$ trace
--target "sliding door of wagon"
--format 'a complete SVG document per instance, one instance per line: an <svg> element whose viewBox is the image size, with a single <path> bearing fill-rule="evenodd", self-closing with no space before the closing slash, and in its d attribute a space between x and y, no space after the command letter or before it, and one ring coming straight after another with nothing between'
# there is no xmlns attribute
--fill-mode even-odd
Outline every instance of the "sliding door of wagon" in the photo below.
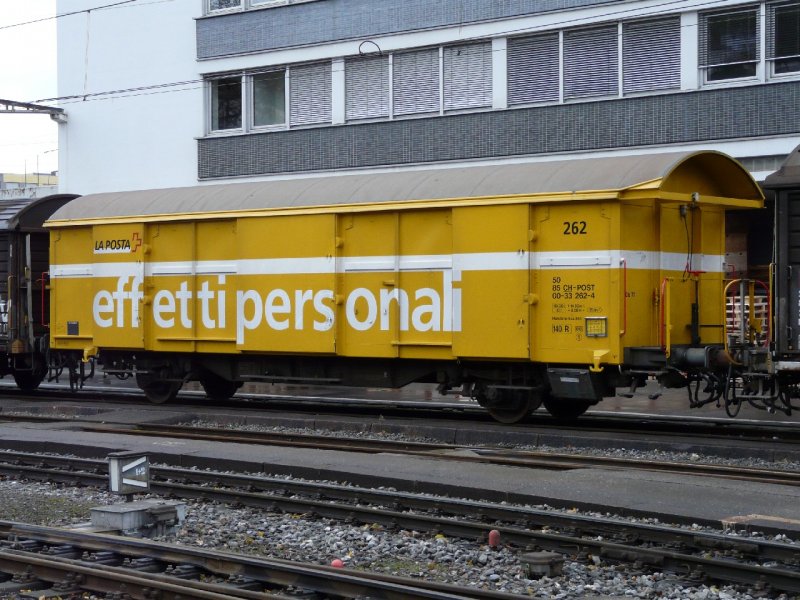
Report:
<svg viewBox="0 0 800 600"><path fill-rule="evenodd" d="M337 352L349 356L419 358L451 358L452 331L459 329L458 294L454 289L452 264L453 254L451 211L431 209L347 215L340 217L338 234L341 241L339 250L337 288Z"/></svg>
<svg viewBox="0 0 800 600"><path fill-rule="evenodd" d="M194 257L196 248L195 226L193 222L169 222L147 225L145 242L148 248L147 259L148 265L145 271L145 287L148 297L147 317L143 320L145 345L147 349L172 352L194 352L196 348L196 322L194 317L195 271Z"/></svg>
<svg viewBox="0 0 800 600"><path fill-rule="evenodd" d="M94 322L93 327L93 343L99 347L110 348L142 348L144 341L142 308L146 291L143 239L143 224L132 224L97 225L92 228L93 239L92 244L92 302Z"/></svg>
<svg viewBox="0 0 800 600"><path fill-rule="evenodd" d="M485 206L453 208L454 250L453 286L454 312L460 314L458 326L453 328L454 353L459 357L476 359L489 358L527 359L529 355L530 276L528 261L529 233L529 206L525 204Z"/></svg>
<svg viewBox="0 0 800 600"><path fill-rule="evenodd" d="M339 239L336 294L337 312L337 355L390 358L399 356L398 331L405 308L400 297L400 283L399 279L400 259L398 252L399 220L396 211L345 215L339 217L338 230Z"/></svg>
<svg viewBox="0 0 800 600"><path fill-rule="evenodd" d="M391 294L401 301L391 306L399 312L399 318L391 323L400 357L415 358L447 359L452 358L452 333L460 328L460 290L455 289L452 265L453 242L451 209L431 210L406 211L399 213L399 262L398 285Z"/></svg>
<svg viewBox="0 0 800 600"><path fill-rule="evenodd" d="M534 260L537 266L538 296L536 338L532 340L533 354L537 360L552 363L574 363L591 364L595 355L602 363L619 361L618 339L621 325L622 289L620 284L622 273L619 257L619 236L612 235L612 225L618 214L618 207L610 203L587 202L579 203L540 205L533 210L536 236Z"/></svg>
<svg viewBox="0 0 800 600"><path fill-rule="evenodd" d="M212 353L234 352L237 321L235 298L233 292L237 270L237 249L232 240L236 239L237 232L236 221L232 219L221 220L197 221L194 226L193 284L193 321L195 325L196 351Z"/></svg>
<svg viewBox="0 0 800 600"><path fill-rule="evenodd" d="M293 215L240 218L236 226L236 255L239 259L236 281L236 334L238 350L263 352L329 354L335 352L335 308L336 217L332 215L301 214Z"/></svg>

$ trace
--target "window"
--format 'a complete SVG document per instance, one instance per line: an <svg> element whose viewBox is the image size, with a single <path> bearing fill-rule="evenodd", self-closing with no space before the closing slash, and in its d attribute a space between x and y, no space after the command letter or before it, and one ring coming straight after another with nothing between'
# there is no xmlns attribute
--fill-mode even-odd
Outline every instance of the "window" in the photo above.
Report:
<svg viewBox="0 0 800 600"><path fill-rule="evenodd" d="M491 106L492 102L492 49L491 42L483 42L474 44L445 47L443 52L444 110L473 108Z"/></svg>
<svg viewBox="0 0 800 600"><path fill-rule="evenodd" d="M288 128L363 120L438 115L448 111L488 108L494 104L495 64L492 41L483 39L451 45L347 57L332 61L276 67L264 66L238 75L216 74L208 77L209 132L247 132L263 128ZM681 88L682 37L681 14L670 14L507 38L505 46L508 107L677 90ZM771 76L800 76L800 0L768 0L762 3L700 13L698 23L699 66L705 82L734 82L743 79L766 81ZM206 0L215 10L307 2L316 0Z"/></svg>
<svg viewBox="0 0 800 600"><path fill-rule="evenodd" d="M227 10L225 9L237 8L241 6L242 0L208 0L208 10L210 11Z"/></svg>
<svg viewBox="0 0 800 600"><path fill-rule="evenodd" d="M508 104L513 105L540 102L554 102L559 100L559 33L553 33L529 37L508 39L507 50L508 88Z"/></svg>
<svg viewBox="0 0 800 600"><path fill-rule="evenodd" d="M345 116L347 120L374 118L385 118L389 116L389 58L384 56L351 58L345 61Z"/></svg>
<svg viewBox="0 0 800 600"><path fill-rule="evenodd" d="M253 126L259 127L285 124L285 70L257 74L252 76L253 112Z"/></svg>
<svg viewBox="0 0 800 600"><path fill-rule="evenodd" d="M619 74L618 25L614 25L590 29L584 29L564 32L564 74L564 99L617 95L619 88Z"/></svg>
<svg viewBox="0 0 800 600"><path fill-rule="evenodd" d="M680 58L680 17L664 19L627 22L623 24L623 93L630 93L680 88L681 73Z"/></svg>
<svg viewBox="0 0 800 600"><path fill-rule="evenodd" d="M700 30L700 66L705 70L705 81L710 82L734 79L756 77L759 58L758 29L758 8L732 12L701 15Z"/></svg>
<svg viewBox="0 0 800 600"><path fill-rule="evenodd" d="M438 112L440 108L439 79L439 52L438 48L402 53L393 55L393 103L395 115L403 115Z"/></svg>
<svg viewBox="0 0 800 600"><path fill-rule="evenodd" d="M211 96L211 129L215 131L223 130L238 129L242 128L242 78L237 76L211 80L210 84Z"/></svg>
<svg viewBox="0 0 800 600"><path fill-rule="evenodd" d="M276 6L283 6L291 4L296 4L316 1L318 0L206 0L206 12L211 13L219 11L238 9L247 10L265 8Z"/></svg>
<svg viewBox="0 0 800 600"><path fill-rule="evenodd" d="M294 126L328 123L332 122L331 63L325 62L234 76L217 76L208 78L210 118L210 132L222 132L234 130L250 131L256 128L279 127ZM243 97L245 86L248 91ZM247 119L243 119L243 114L247 115Z"/></svg>
<svg viewBox="0 0 800 600"><path fill-rule="evenodd" d="M780 4L768 5L768 39L767 54L772 66L772 75L780 75L800 72L800 3Z"/></svg>

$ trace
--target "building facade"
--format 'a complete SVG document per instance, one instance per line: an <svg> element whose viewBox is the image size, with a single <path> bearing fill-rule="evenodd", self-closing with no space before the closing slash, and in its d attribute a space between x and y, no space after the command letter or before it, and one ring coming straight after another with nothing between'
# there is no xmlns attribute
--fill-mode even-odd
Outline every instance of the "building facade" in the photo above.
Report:
<svg viewBox="0 0 800 600"><path fill-rule="evenodd" d="M24 174L12 173L0 173L0 201L5 200L12 200L44 197L56 193L58 189L58 176L54 173L42 173L37 172Z"/></svg>
<svg viewBox="0 0 800 600"><path fill-rule="evenodd" d="M59 19L59 104L68 114L60 129L61 191L77 194L353 172L514 161L536 161L573 156L644 153L715 148L738 158L759 178L774 170L800 141L800 0L613 0L440 0L185 0L159 3L133 2L92 11L100 0L59 0L59 12L75 13Z"/></svg>

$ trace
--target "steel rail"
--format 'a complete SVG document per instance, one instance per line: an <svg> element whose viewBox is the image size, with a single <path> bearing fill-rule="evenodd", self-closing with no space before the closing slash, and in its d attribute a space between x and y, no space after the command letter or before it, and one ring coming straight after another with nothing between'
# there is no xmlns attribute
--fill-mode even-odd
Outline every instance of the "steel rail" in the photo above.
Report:
<svg viewBox="0 0 800 600"><path fill-rule="evenodd" d="M517 600L518 595L404 578L373 573L367 574L354 570L312 565L277 559L257 558L213 550L159 543L147 540L103 534L80 532L4 521L0 521L0 532L49 544L66 544L97 552L110 552L120 556L152 558L163 563L193 565L219 575L244 577L267 585L294 586L336 596L352 598L367 595L372 598L387 600ZM238 597L265 597L243 595Z"/></svg>
<svg viewBox="0 0 800 600"><path fill-rule="evenodd" d="M239 503L269 510L309 514L313 516L381 524L385 526L432 531L470 539L485 538L491 527L500 531L504 540L525 547L537 547L574 555L581 552L619 561L637 562L687 575L700 573L726 581L755 584L762 581L779 589L795 592L800 591L800 573L789 569L768 568L728 559L709 559L680 552L674 548L692 548L704 552L711 550L751 556L764 560L781 560L797 564L798 546L643 524L624 523L616 520L459 500L453 500L340 486L331 494L331 486L254 477L234 476L183 469L153 469L154 476L174 478L181 474L189 480L202 480L229 485L233 482L253 488L261 484L295 489L313 485L319 494L335 496L349 495L362 501L366 499L386 505L407 505L459 515L470 514L484 522L468 522L445 518L318 500L259 494L251 491L229 490L159 482L151 483L153 491L185 497ZM545 529L534 531L530 527L562 528L570 535L554 533ZM666 548L645 548L640 543L663 544ZM498 525L497 521L516 523L514 527ZM620 543L614 538L624 538L626 543Z"/></svg>
<svg viewBox="0 0 800 600"><path fill-rule="evenodd" d="M282 596L235 589L229 586L185 580L153 573L137 575L134 570L112 567L105 565L92 565L86 562L67 558L34 555L29 552L0 547L0 572L32 578L58 586L59 597L81 590L110 594L124 592L131 597L144 600L152 597L152 593L157 592L162 600L194 599L199 600L238 600L245 599L282 600Z"/></svg>

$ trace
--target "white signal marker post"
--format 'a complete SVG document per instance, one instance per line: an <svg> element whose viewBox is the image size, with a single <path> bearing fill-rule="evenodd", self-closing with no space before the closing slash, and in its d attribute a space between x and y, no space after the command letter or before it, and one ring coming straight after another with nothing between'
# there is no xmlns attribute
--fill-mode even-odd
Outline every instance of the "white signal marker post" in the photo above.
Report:
<svg viewBox="0 0 800 600"><path fill-rule="evenodd" d="M132 494L148 492L150 488L149 475L149 457L147 453L134 451L123 451L109 454L109 492L128 496L130 502Z"/></svg>

